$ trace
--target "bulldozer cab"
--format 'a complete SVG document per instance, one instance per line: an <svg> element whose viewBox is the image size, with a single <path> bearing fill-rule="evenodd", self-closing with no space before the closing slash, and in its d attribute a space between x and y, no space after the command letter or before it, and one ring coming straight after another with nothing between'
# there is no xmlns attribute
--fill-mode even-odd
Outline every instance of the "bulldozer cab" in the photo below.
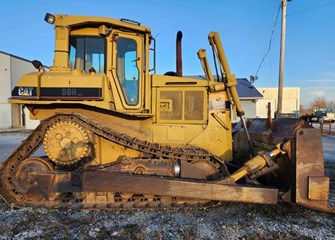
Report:
<svg viewBox="0 0 335 240"><path fill-rule="evenodd" d="M14 103L29 105L25 100L38 100L39 106L77 104L95 107L102 109L134 114L151 113L150 102L151 97L149 79L149 56L151 36L150 29L130 20L117 20L109 18L72 16L47 14L45 20L55 26L55 47L53 64L49 72L32 74L22 78L13 91L10 101ZM35 110L35 119L44 119L45 115L37 116L39 110ZM22 92L29 92L24 90L30 88L30 93L22 97ZM39 109L39 107L35 105L35 109Z"/></svg>
<svg viewBox="0 0 335 240"><path fill-rule="evenodd" d="M108 28L104 25L98 26L89 29L87 25L83 25L76 30L70 32L69 63L71 70L94 74L101 73L107 75L108 88L113 86L116 91L111 90L114 94L114 102L117 102L115 110L133 110L142 111L144 93L143 88L146 69L144 69L144 62L146 54L144 51L150 47L143 46L149 42L145 42L145 36L134 29L129 29L125 28L119 29L112 25ZM131 25L128 20L125 24Z"/></svg>

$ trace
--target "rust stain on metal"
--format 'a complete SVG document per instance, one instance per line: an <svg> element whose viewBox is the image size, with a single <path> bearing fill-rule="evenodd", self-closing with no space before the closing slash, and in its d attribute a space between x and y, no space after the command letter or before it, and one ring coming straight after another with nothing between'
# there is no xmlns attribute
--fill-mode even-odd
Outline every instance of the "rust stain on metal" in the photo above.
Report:
<svg viewBox="0 0 335 240"><path fill-rule="evenodd" d="M330 178L328 177L314 177L312 176L308 178L308 198L311 200L328 200L329 196L329 192Z"/></svg>
<svg viewBox="0 0 335 240"><path fill-rule="evenodd" d="M83 183L82 187L84 192L98 191L105 192L116 192L120 191L131 192L140 192L146 194L155 194L159 195L211 200L255 203L268 204L273 204L277 203L278 190L271 188L262 188L239 185L219 184L197 181L184 180L173 178L168 178L137 175L131 175L102 171L86 171L83 175Z"/></svg>
<svg viewBox="0 0 335 240"><path fill-rule="evenodd" d="M320 135L320 131L311 127L310 129L299 129L296 133L296 198L295 200L297 204L316 210L330 212L334 211L328 203L327 201L329 192L329 178L324 176L324 165L322 143L322 139Z"/></svg>

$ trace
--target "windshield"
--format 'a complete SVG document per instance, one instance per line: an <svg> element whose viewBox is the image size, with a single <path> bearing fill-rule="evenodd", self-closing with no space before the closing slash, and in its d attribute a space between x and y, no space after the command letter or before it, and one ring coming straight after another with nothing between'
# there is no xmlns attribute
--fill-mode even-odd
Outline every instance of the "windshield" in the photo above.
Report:
<svg viewBox="0 0 335 240"><path fill-rule="evenodd" d="M74 37L72 36L70 40L70 52L69 61L71 69L76 69L81 70L86 72L90 72L105 73L105 41L103 38L95 37Z"/></svg>

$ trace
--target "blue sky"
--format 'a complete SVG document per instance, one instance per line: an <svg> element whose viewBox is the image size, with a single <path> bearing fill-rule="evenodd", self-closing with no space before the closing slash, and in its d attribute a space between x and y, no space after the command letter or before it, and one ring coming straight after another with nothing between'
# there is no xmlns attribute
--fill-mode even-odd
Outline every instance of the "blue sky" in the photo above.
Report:
<svg viewBox="0 0 335 240"><path fill-rule="evenodd" d="M70 0L45 1L37 0L15 0L2 2L0 10L0 50L30 60L39 59L46 65L52 65L54 42L54 28L43 20L45 13L83 15L112 17L117 19L126 18L138 21L143 25L151 27L153 35L157 37L157 73L163 73L175 69L175 38L178 30L183 31L183 75L194 75L203 74L196 52L201 48L206 48L209 56L210 50L207 38L208 33L213 30L219 32L231 70L238 77L247 77L255 74L268 47L272 30L274 29L270 50L258 73L259 79L255 82L255 87L278 87L278 79L281 14L275 27L274 27L280 0L204 0L182 1L126 0L122 1L104 0ZM284 87L301 87L301 104L306 106L317 97L323 96L330 101L335 101L335 0L292 0L287 6L287 30Z"/></svg>

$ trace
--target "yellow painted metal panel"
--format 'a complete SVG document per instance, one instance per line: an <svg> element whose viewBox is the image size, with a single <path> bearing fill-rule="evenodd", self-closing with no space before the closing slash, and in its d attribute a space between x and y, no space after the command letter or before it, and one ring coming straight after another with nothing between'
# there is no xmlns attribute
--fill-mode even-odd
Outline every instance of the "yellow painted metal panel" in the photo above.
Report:
<svg viewBox="0 0 335 240"><path fill-rule="evenodd" d="M209 84L207 80L202 80L189 78L183 77L168 76L164 75L158 75L154 74L156 75L152 75L152 86L154 87L158 87L165 86L174 87L178 88L187 86L189 87L194 86L201 87L205 87L209 86Z"/></svg>
<svg viewBox="0 0 335 240"><path fill-rule="evenodd" d="M104 17L81 16L79 16L59 15L55 15L55 21L54 25L59 26L75 26L89 24L87 23L94 24L106 24L106 25L115 27L131 29L132 30L143 32L150 32L150 28L148 27L135 24L128 23L124 21L121 21L116 19Z"/></svg>

